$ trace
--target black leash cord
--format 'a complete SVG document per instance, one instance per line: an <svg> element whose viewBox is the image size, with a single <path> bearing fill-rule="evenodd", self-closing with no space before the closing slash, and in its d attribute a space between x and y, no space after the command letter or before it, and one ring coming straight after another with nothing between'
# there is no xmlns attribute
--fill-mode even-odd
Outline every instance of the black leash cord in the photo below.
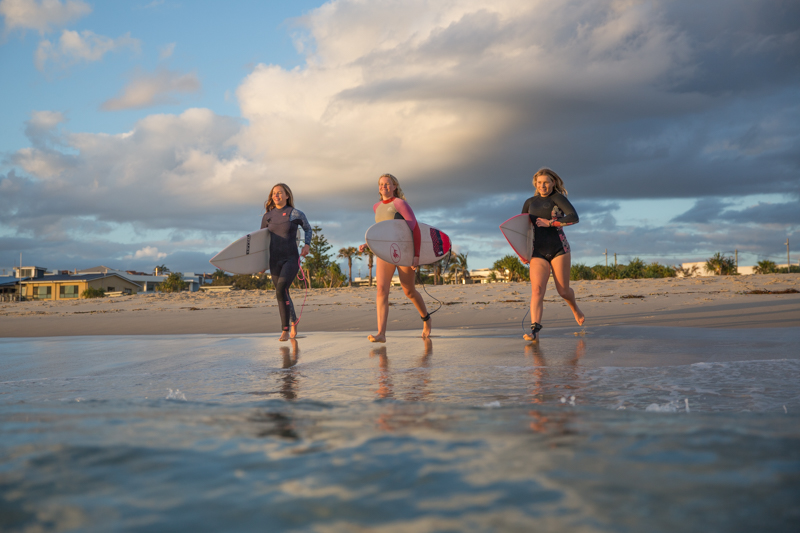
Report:
<svg viewBox="0 0 800 533"><path fill-rule="evenodd" d="M439 307L433 311L427 314L432 315L438 311L443 307L444 303L437 298L429 294L426 287L424 282L421 281L421 284L425 293L431 298L435 300L439 303ZM449 266L450 261L452 257L452 248L448 253L446 265L443 269L443 274ZM422 279L420 276L420 280Z"/></svg>

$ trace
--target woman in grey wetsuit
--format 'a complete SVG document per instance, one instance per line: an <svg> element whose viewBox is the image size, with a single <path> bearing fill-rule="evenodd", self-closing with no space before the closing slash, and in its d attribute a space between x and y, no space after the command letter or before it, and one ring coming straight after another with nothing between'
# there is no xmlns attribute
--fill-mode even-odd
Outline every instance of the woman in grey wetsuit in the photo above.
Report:
<svg viewBox="0 0 800 533"><path fill-rule="evenodd" d="M300 267L299 258L309 254L312 230L305 215L294 207L293 196L289 187L280 182L272 188L269 199L265 202L265 213L262 218L261 228L268 228L270 235L270 250L269 267L272 280L275 287L282 328L282 334L279 340L286 341L290 338L295 338L297 334L297 320L292 301L289 295L289 288L296 276ZM298 254L296 239L297 229L301 225L303 229L305 245Z"/></svg>
<svg viewBox="0 0 800 533"><path fill-rule="evenodd" d="M532 295L530 307L531 321L531 333L524 336L527 341L537 340L539 331L542 327L543 301L551 269L558 294L566 301L579 325L584 323L585 317L577 305L574 292L569 286L571 261L570 248L562 227L578 223L579 218L573 206L566 198L567 193L562 180L552 169L542 168L533 176L533 184L537 192L524 203L522 214L528 213L534 226L533 251L529 265Z"/></svg>

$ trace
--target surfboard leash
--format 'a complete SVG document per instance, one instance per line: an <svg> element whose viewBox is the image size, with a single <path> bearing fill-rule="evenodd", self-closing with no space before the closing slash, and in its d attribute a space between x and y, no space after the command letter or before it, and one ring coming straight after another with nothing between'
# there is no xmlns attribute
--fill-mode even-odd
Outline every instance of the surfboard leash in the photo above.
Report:
<svg viewBox="0 0 800 533"><path fill-rule="evenodd" d="M438 311L443 307L444 303L437 298L429 294L427 290L425 282L421 282L424 292L431 298L435 300L439 303L439 307L433 311L427 314L432 315ZM442 271L445 272L449 266L452 256L452 249L448 253L446 263Z"/></svg>
<svg viewBox="0 0 800 533"><path fill-rule="evenodd" d="M301 309L300 314L297 319L293 324L295 327L299 324L307 298L310 284L307 273L303 270L302 263L302 257L298 257L298 263L300 275L298 277L300 280L305 282L306 287L303 304L301 305Z"/></svg>

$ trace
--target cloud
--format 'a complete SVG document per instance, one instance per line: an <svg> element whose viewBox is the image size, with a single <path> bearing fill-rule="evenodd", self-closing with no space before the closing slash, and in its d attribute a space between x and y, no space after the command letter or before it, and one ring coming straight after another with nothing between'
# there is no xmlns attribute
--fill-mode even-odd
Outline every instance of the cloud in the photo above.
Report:
<svg viewBox="0 0 800 533"><path fill-rule="evenodd" d="M168 256L168 254L158 251L158 248L150 246L148 246L136 251L134 254L125 256L122 258L127 260L133 259L137 260L144 259L160 260Z"/></svg>
<svg viewBox="0 0 800 533"><path fill-rule="evenodd" d="M128 109L139 109L164 104L173 104L178 103L172 94L179 93L191 93L198 92L201 88L201 84L195 73L183 74L179 72L166 70L160 70L153 74L146 73L137 75L123 90L121 96L108 100L101 105L101 110L112 111Z"/></svg>
<svg viewBox="0 0 800 533"><path fill-rule="evenodd" d="M176 48L176 43L170 43L160 48L159 55L159 59L162 60L166 59L172 56L174 52L175 46Z"/></svg>
<svg viewBox="0 0 800 533"><path fill-rule="evenodd" d="M62 2L55 0L42 0L38 2L34 0L0 0L0 12L4 17L6 30L20 29L24 31L30 29L35 30L42 34L48 33L55 27L60 27L91 13L92 9L87 3L79 0L69 0Z"/></svg>
<svg viewBox="0 0 800 533"><path fill-rule="evenodd" d="M130 32L116 39L100 35L88 30L82 32L63 30L59 40L55 42L46 39L41 41L35 53L35 63L40 72L44 70L46 65L50 63L59 68L66 68L80 62L92 62L101 60L107 53L125 48L138 51L140 46L140 40L130 37Z"/></svg>
<svg viewBox="0 0 800 533"><path fill-rule="evenodd" d="M258 64L236 90L242 117L224 117L203 109L146 116L125 134L64 131L64 125L26 127L32 145L10 156L18 170L0 180L0 226L56 239L82 217L134 232L181 231L206 244L186 245L186 253L215 247L226 238L219 233L251 230L272 183L289 182L299 205L336 246L357 243L372 220L371 206L376 200L377 176L387 171L397 175L419 218L451 233L472 258L491 258L508 252L496 226L516 212L532 191L531 176L541 165L553 167L565 178L570 197L581 212L581 223L567 231L574 249L591 255L616 246L619 252L692 254L748 246L755 254L769 251L768 232L796 230L796 218L787 215L789 207L776 205L774 227L759 227L758 212L734 209L735 199L746 194L778 194L795 199L800 193L800 107L796 98L800 77L800 4L778 1L711 0L695 5L667 2L503 0L381 1L340 0L327 3L295 21L301 27L297 45L307 56L304 64L294 69ZM200 87L195 76L166 70L136 78L105 109L146 107ZM627 226L617 206L632 199L699 199L698 206L662 227ZM158 249L173 256L173 248L157 243ZM61 59L91 56L62 52ZM726 219L741 211L742 220Z"/></svg>

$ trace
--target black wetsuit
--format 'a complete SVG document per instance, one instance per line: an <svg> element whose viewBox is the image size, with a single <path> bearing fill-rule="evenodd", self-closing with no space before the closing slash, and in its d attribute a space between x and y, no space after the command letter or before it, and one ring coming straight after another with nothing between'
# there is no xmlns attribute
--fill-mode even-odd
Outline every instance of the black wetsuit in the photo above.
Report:
<svg viewBox="0 0 800 533"><path fill-rule="evenodd" d="M262 218L261 228L268 228L270 233L270 254L269 265L271 277L276 289L276 294L283 331L289 330L290 325L297 321L292 301L289 295L289 288L299 271L299 254L296 241L298 225L303 227L305 244L310 245L312 234L312 229L305 216L301 211L287 205L281 209L273 209L264 214Z"/></svg>
<svg viewBox="0 0 800 533"><path fill-rule="evenodd" d="M574 208L564 195L554 191L549 196L543 197L537 194L526 201L522 209L523 214L528 213L534 226L533 250L532 258L540 258L550 262L554 258L570 252L570 248L562 227L578 223L579 218ZM541 218L553 221L551 227L540 227L536 225L536 218Z"/></svg>

